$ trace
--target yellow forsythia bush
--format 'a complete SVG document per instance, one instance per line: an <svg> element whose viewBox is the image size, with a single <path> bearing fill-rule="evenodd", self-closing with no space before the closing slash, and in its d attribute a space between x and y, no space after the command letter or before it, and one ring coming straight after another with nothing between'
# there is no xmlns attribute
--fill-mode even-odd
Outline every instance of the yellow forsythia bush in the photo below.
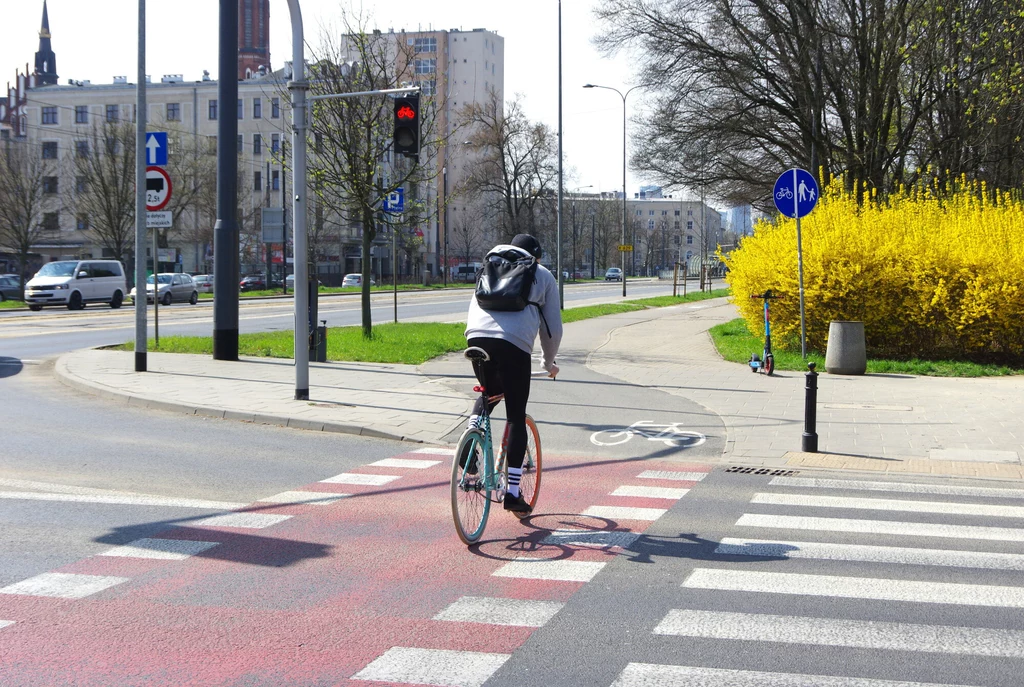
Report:
<svg viewBox="0 0 1024 687"><path fill-rule="evenodd" d="M824 189L816 209L801 221L804 270L806 324L809 348L824 351L831 320L863 320L869 356L876 357L966 358L984 360L1021 361L1024 357L1024 206L1019 195L987 192L984 186L961 182L938 193L926 186L901 190L882 201L873 196L860 204L838 179ZM780 217L774 222L761 221L737 249L725 257L733 298L752 332L763 332L762 301L748 297L769 288L786 298L771 303L774 344L798 350L800 329L796 229L795 220Z"/></svg>

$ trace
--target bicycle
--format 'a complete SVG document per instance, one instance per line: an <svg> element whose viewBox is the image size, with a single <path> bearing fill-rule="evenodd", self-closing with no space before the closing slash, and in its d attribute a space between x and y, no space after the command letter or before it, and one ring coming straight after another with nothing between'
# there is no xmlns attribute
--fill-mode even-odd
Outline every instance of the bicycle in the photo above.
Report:
<svg viewBox="0 0 1024 687"><path fill-rule="evenodd" d="M485 398L484 408L477 427L465 430L458 443L453 460L450 491L452 512L457 534L463 543L470 545L480 540L486 526L491 504L503 502L508 484L506 458L509 430L506 424L498 460L494 461L489 405L502 399L503 395L488 396L482 382L473 389ZM535 510L540 490L542 471L542 457L540 437L535 421L527 414L527 447L520 484L521 497ZM479 366L490 358L484 349L469 347L464 354L472 362L477 378L483 380ZM521 520L531 513L513 513ZM534 376L547 375L543 372L533 372Z"/></svg>
<svg viewBox="0 0 1024 687"><path fill-rule="evenodd" d="M785 298L782 296L776 295L769 289L762 294L752 294L750 298L759 298L764 300L764 309L765 341L761 359L754 353L748 363L752 369L752 372L757 373L759 369L767 375L771 377L775 368L774 357L771 346L771 337L769 304L770 300Z"/></svg>

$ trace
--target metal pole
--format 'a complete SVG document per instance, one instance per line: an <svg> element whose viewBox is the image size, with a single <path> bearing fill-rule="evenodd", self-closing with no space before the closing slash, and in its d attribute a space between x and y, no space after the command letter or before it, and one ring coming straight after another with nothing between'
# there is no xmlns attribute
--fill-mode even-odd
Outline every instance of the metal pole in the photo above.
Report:
<svg viewBox="0 0 1024 687"><path fill-rule="evenodd" d="M159 322L158 318L159 304L159 283L158 276L159 272L158 249L158 231L155 227L153 230L153 268L154 290L154 322L155 348L159 348Z"/></svg>
<svg viewBox="0 0 1024 687"><path fill-rule="evenodd" d="M391 226L392 236L392 266L394 290L394 322L398 323L398 286L397 279L398 279L396 266L397 264L397 245L396 241L397 229L395 226Z"/></svg>
<svg viewBox="0 0 1024 687"><path fill-rule="evenodd" d="M136 115L136 172L135 176L136 190L135 225L135 276L136 296L134 304L135 310L135 372L147 372L147 367L146 264L145 256L146 232L146 129L145 34L145 0L138 0L138 69Z"/></svg>
<svg viewBox="0 0 1024 687"><path fill-rule="evenodd" d="M286 151L286 140L281 141L281 191L282 213L282 282L283 294L287 296L287 222L286 191L285 159Z"/></svg>
<svg viewBox="0 0 1024 687"><path fill-rule="evenodd" d="M562 114L562 29L561 0L559 0L558 5L558 186L557 209L556 215L557 219L557 243L556 266L558 279L560 308L564 310L564 282L562 264L562 215L563 193L563 137Z"/></svg>
<svg viewBox="0 0 1024 687"><path fill-rule="evenodd" d="M802 436L802 451L814 453L818 451L818 436L816 432L816 413L817 379L818 375L815 371L816 365L813 361L807 364L809 371L805 376L805 424Z"/></svg>
<svg viewBox="0 0 1024 687"><path fill-rule="evenodd" d="M622 95L623 107L623 176L622 191L623 195L622 206L621 244L625 245L626 241L626 172L627 138L626 133L627 121L626 100L627 93ZM620 250L621 273L622 279L622 296L626 298L626 259L625 252Z"/></svg>
<svg viewBox="0 0 1024 687"><path fill-rule="evenodd" d="M238 147L237 142L237 103L238 3L234 0L219 0L219 64L218 91L219 106L217 152L217 218L214 230L215 270L213 316L213 359L234 361L238 359L239 308L238 297L239 282L238 275L237 176Z"/></svg>
<svg viewBox="0 0 1024 687"><path fill-rule="evenodd" d="M797 169L793 168L794 214L796 221L798 260L799 294L800 317L801 331L801 348L802 356L805 360L807 356L806 347L806 332L804 298L804 285L802 251L801 224L798 209L797 178Z"/></svg>
<svg viewBox="0 0 1024 687"><path fill-rule="evenodd" d="M447 227L448 219L447 196L447 185L446 160L442 169L443 183L443 200L442 200L444 219L444 265L442 266L443 280L444 287L448 286L448 234ZM447 155L447 149L445 149L445 159Z"/></svg>
<svg viewBox="0 0 1024 687"><path fill-rule="evenodd" d="M288 84L292 107L293 161L293 193L294 270L295 276L294 319L295 400L309 400L309 324L308 319L309 297L308 258L305 196L307 189L306 93L308 89L304 71L304 41L302 16L298 0L288 0L292 29L292 77Z"/></svg>
<svg viewBox="0 0 1024 687"><path fill-rule="evenodd" d="M595 280L595 271L596 259L595 246L596 216L592 214L592 244L591 249L591 279Z"/></svg>

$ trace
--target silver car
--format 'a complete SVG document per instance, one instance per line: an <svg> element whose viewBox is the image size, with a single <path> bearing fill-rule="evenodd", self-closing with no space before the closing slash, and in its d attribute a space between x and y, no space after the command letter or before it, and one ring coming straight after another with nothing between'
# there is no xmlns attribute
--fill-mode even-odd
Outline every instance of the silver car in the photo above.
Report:
<svg viewBox="0 0 1024 687"><path fill-rule="evenodd" d="M173 302L188 302L194 306L198 300L198 292L191 276L187 274L173 273L161 273L157 275L158 295L160 305L169 305ZM153 276L147 278L146 290L147 294L147 302L153 302L155 290ZM134 304L136 297L136 289L134 287L129 295Z"/></svg>

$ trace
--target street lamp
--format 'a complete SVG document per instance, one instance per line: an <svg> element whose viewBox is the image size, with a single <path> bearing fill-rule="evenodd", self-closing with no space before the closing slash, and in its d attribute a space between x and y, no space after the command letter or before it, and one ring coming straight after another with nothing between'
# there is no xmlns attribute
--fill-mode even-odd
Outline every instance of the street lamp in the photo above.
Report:
<svg viewBox="0 0 1024 687"><path fill-rule="evenodd" d="M621 242L625 246L626 238L626 164L627 142L627 121L626 100L628 95L634 90L641 87L641 85L634 86L623 93L616 88L593 84L586 84L582 88L600 88L614 91L622 98L623 106L623 190L622 213ZM620 250L620 255L622 275L622 296L626 297L626 275L625 252Z"/></svg>
<svg viewBox="0 0 1024 687"><path fill-rule="evenodd" d="M573 244L572 265L572 279L575 283L576 250L576 236L577 232L576 227L575 202L576 198L575 194L580 190L593 187L593 185L586 185L573 188L570 192L571 198L572 233Z"/></svg>

